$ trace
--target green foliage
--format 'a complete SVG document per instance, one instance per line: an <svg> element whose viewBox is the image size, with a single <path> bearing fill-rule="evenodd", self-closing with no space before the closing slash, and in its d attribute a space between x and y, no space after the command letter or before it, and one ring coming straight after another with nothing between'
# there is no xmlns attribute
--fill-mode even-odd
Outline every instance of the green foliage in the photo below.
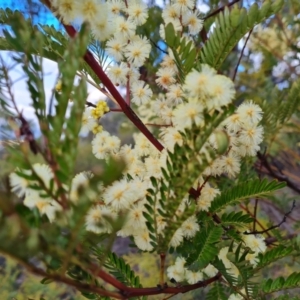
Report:
<svg viewBox="0 0 300 300"><path fill-rule="evenodd" d="M7 8L6 10L0 9L0 24L4 24L13 27L19 23L23 25L26 24L26 30L24 26L21 32L21 38L28 38L28 36L22 36L22 32L27 32L32 37L38 36L39 42L32 44L33 43L22 44L22 42L14 42L9 38L6 37L10 35L10 30L6 30L5 37L0 37L0 50L24 52L29 53L24 46L28 44L30 47L30 53L49 59L58 63L65 59L65 51L69 44L69 38L64 31L59 31L54 28L54 26L43 25L39 24L34 26L30 21L25 19L23 15L18 11L13 11ZM88 64L82 60L78 60L79 68L75 71L81 71L85 76L89 75L97 84L100 84L100 80L94 73ZM96 44L96 42L92 39L87 31L85 31L85 38L91 42L90 50L96 55L99 54L100 49ZM82 45L82 51L86 51L87 42L86 45ZM40 48L36 48L37 44ZM103 59L99 61L106 61Z"/></svg>
<svg viewBox="0 0 300 300"><path fill-rule="evenodd" d="M292 246L289 246L279 245L264 253L265 254L260 253L258 257L259 259L259 261L256 268L261 269L259 268L263 268L278 260L291 254L293 250L294 250Z"/></svg>
<svg viewBox="0 0 300 300"><path fill-rule="evenodd" d="M197 51L195 47L193 47L193 41L190 41L186 38L182 37L180 33L176 33L173 25L174 24L170 23L166 26L165 31L166 41L174 56L176 64L178 68L180 74L179 75L181 81L184 81L185 76L189 73L194 66L197 55Z"/></svg>
<svg viewBox="0 0 300 300"><path fill-rule="evenodd" d="M300 300L300 297L296 296L293 296L289 294L286 294L282 295L278 297L274 298L274 300Z"/></svg>
<svg viewBox="0 0 300 300"><path fill-rule="evenodd" d="M209 290L207 294L205 299L208 300L228 300L228 296L226 295L225 288L221 283L217 282L212 285L212 286Z"/></svg>
<svg viewBox="0 0 300 300"><path fill-rule="evenodd" d="M298 81L293 82L292 86L288 94L286 101L282 101L279 110L280 108L279 123L279 124L283 124L287 122L292 116L295 112L298 106L299 106L300 98L300 80L296 80Z"/></svg>
<svg viewBox="0 0 300 300"><path fill-rule="evenodd" d="M230 205L234 205L246 199L265 196L277 190L282 188L286 185L285 182L278 182L274 180L270 182L266 179L261 180L259 179L254 179L247 182L238 184L239 185L234 186L215 198L211 204L210 212L215 213L221 210Z"/></svg>
<svg viewBox="0 0 300 300"><path fill-rule="evenodd" d="M248 263L250 262L245 261L245 256L248 252L249 251L245 251L239 258L239 247L235 254L233 255L228 254L229 258L235 257L232 260L233 265L236 267L239 272L239 274L237 280L237 285L240 286L244 287L247 295L251 294L255 286L255 283L250 280L253 280L253 274L254 276L253 267Z"/></svg>
<svg viewBox="0 0 300 300"><path fill-rule="evenodd" d="M30 21L25 19L21 12L17 11L13 11L7 8L6 10L0 9L0 24L7 25L14 27L19 23L20 24L18 37L20 38L19 42L14 41L8 37L10 36L10 30L6 30L5 37L0 37L0 50L5 50L23 52L28 52L29 48L30 48L32 54L41 55L45 58L58 62L63 58L63 54L68 43L68 38L61 32L56 30L53 26L43 25L34 26ZM22 41L30 35L32 39L33 38L38 35L38 38L42 40L37 44L30 43L22 44ZM37 49L36 46L42 47ZM26 35L23 34L26 32Z"/></svg>
<svg viewBox="0 0 300 300"><path fill-rule="evenodd" d="M287 89L279 90L275 88L271 95L272 101L264 100L260 105L262 106L264 113L263 120L262 124L264 128L266 137L266 141L273 141L276 135L285 127L289 125L293 126L293 122L289 122L292 117L296 112L300 102L300 97L299 99L300 91L300 81L298 80L293 82L291 89L287 93Z"/></svg>
<svg viewBox="0 0 300 300"><path fill-rule="evenodd" d="M270 0L265 0L260 9L257 3L252 4L248 11L244 8L239 8L236 4L230 11L226 6L223 14L221 12L215 23L215 27L207 42L205 44L200 54L200 63L206 63L217 69L219 69L230 52L237 44L244 35L248 32L257 24L268 18L279 11L285 1L279 0L273 2Z"/></svg>
<svg viewBox="0 0 300 300"><path fill-rule="evenodd" d="M130 267L129 264L126 263L122 257L118 257L115 253L111 252L107 256L105 260L104 266L108 269L111 275L112 275L123 283L127 285L127 286L140 288L142 286L140 282L139 276L136 276L134 272Z"/></svg>
<svg viewBox="0 0 300 300"><path fill-rule="evenodd" d="M262 291L266 294L268 294L276 292L282 290L295 288L299 287L300 283L300 273L294 272L285 279L286 278L281 277L281 276L273 280L274 279L267 279L269 280L263 282L260 287Z"/></svg>
<svg viewBox="0 0 300 300"><path fill-rule="evenodd" d="M217 256L212 263L213 265L219 272L229 284L230 287L237 285L237 278L231 274L229 274L227 269L224 264L222 260L220 260Z"/></svg>
<svg viewBox="0 0 300 300"><path fill-rule="evenodd" d="M205 114L205 122L207 125L204 131L201 132L195 127L182 133L185 143L181 146L175 145L174 152L168 152L169 156L167 162L167 170L163 170L164 180L161 180L161 186L156 190L160 192L159 205L164 210L160 213L164 216L167 223L167 235L161 240L164 248L168 247L169 242L178 227L190 216L195 212L195 206L193 196L185 203L185 212L175 220L173 219L187 192L199 177L199 176L212 161L217 158L220 154L212 148L207 147L207 152L200 152L205 146L210 136L226 117L233 112L233 107L229 107L221 113L215 112L213 115ZM153 197L158 194L155 191L149 194L153 195L152 203L156 202ZM152 181L153 186L158 186L158 182L154 185ZM189 174L188 178L184 174Z"/></svg>
<svg viewBox="0 0 300 300"><path fill-rule="evenodd" d="M200 269L208 264L218 252L218 247L217 249L216 244L219 240L223 232L222 228L209 226L206 230L204 230L200 231L200 234L196 236L195 240L198 246L199 246L198 251L199 249L195 262L197 266Z"/></svg>
<svg viewBox="0 0 300 300"><path fill-rule="evenodd" d="M188 254L187 259L187 265L189 265L196 270L201 269L208 265L209 262L212 261L219 251L217 244L219 241L223 232L222 228L218 226L214 226L210 223L208 223L207 226L202 227L200 231L196 235L193 240L193 244L195 249Z"/></svg>
<svg viewBox="0 0 300 300"><path fill-rule="evenodd" d="M59 69L61 73L62 89L61 93L56 92L55 95L57 102L54 118L51 111L52 102L51 100L49 112L46 111L46 104L42 68L42 57L44 53L44 37L54 32L49 27L45 28L46 35L42 34L37 28L30 27L30 23L26 21L20 13L8 11L12 34L9 30L4 30L5 39L17 50L21 50L25 54L20 54L20 58L14 57L18 63L24 62L23 69L28 78L27 83L31 96L36 114L39 121L41 130L48 143L49 148L52 154L51 160L55 161L61 167L56 169L56 176L64 183L68 184L73 176L73 171L77 150L78 136L81 126L81 120L87 95L86 84L82 79L75 88L74 83L76 74L81 62L81 58L85 52L89 39L87 35L88 26L83 26L79 34L69 43L62 56L63 60L59 64ZM70 98L73 100L70 116L66 121L66 114ZM33 53L38 53L41 57L34 56ZM61 39L62 34L58 34L58 39ZM28 48L22 46L29 45Z"/></svg>
<svg viewBox="0 0 300 300"><path fill-rule="evenodd" d="M249 214L244 214L241 212L236 212L238 213L232 212L228 214L225 213L221 215L221 221L223 226L237 226L238 228L241 227L245 227L251 223L253 222L253 218L248 215Z"/></svg>
<svg viewBox="0 0 300 300"><path fill-rule="evenodd" d="M133 204L143 204L143 213L154 251L164 255L170 250L170 242L175 233L190 216L195 216L200 229L193 238L185 238L181 245L176 248L176 254L186 258L186 267L195 271L200 271L209 264L214 265L223 278L214 283L207 295L207 299L227 300L230 294L246 289L246 298L264 297L268 293L299 286L300 276L297 272L285 279L281 278L266 281L256 287L252 281L259 270L291 254L299 254L297 247L278 245L259 257L258 265L254 268L246 258L251 249L245 248L239 229L247 228L254 221L250 215L233 211L231 206L252 198L266 197L286 185L275 181L252 179L255 156L243 161L242 173L235 181L225 175L204 177L205 184L218 187L222 193L213 200L209 212L197 210L197 202L201 192L199 182L204 170L217 159L231 151L228 145L232 137L223 130L221 123L237 109L233 105L226 108L222 107L217 111L203 111L205 127L199 129L195 125L189 130L180 133L184 144L175 146L174 151L168 153L167 165L162 169L162 177L151 174L149 185L145 201L142 197ZM42 133L42 140L40 152L54 173L55 179L50 181L48 189L36 173L29 175L15 172L29 182L30 189L41 191L41 198L50 197L56 200L63 196L67 198L74 172L82 117L87 96L86 82L91 82L91 77L98 86L102 82L82 59L88 49L93 53L102 68L107 57L104 50L105 42L98 42L89 34L87 25L83 24L79 33L72 39L48 26L34 26L18 12L0 10L0 23L11 26L4 31L5 38L0 38L0 49L17 51L15 61L23 66L34 107ZM106 215L93 215L91 219L97 225L105 219L113 229L110 234L95 235L86 230L87 214L92 207L108 205L103 196L103 188L121 178L125 165L122 161L109 158L100 165L104 168L90 178L88 187L78 187L80 202L68 204L69 208L57 213L55 222L50 224L37 208L31 209L18 203L9 211L0 211L0 241L5 241L0 249L32 266L30 259L37 255L47 269L42 282L45 286L53 280L45 275L54 274L72 280L73 285L82 283L77 287L87 299L109 299L94 292L98 287L106 291L107 286L100 286L100 272L95 275L94 269L104 268L119 281L132 288L141 288L140 279L125 261L110 250L117 232L124 224L129 208L111 211L118 216L116 221ZM283 4L282 0L273 1L267 0L259 7L255 2L248 10L235 6L225 7L216 19L210 18L205 23L207 29L216 20L215 25L202 47L192 42L200 38L194 37L190 39L185 36L185 29L176 33L173 25L168 24L165 30L166 40L170 56L174 56L178 71L177 83L182 84L192 68L201 71L201 63L206 63L216 68L219 73L224 60L242 37L256 25L279 11ZM293 85L288 97L284 97L284 92L277 92L279 109L266 111L264 122L270 121L270 130L287 124L297 107L299 100L299 81ZM157 60L161 59L161 50L154 44L160 40L156 20L162 21L161 8L153 7L147 22L136 31L152 40L153 48L148 60L143 67L155 73ZM42 65L42 56L58 62L62 86L61 91L53 92L50 108L47 112ZM28 158L28 149L15 147L10 151L18 168L32 169L32 160ZM221 261L218 256L220 249L230 245L226 260ZM162 217L165 227L162 234L159 233L157 216ZM216 140L216 148L212 147L209 139L213 133ZM235 277L226 263L238 270L239 275ZM156 90L163 91L157 85L153 89L153 99L157 98ZM219 1L209 1L210 7L216 9ZM136 154L143 164L148 155ZM275 230L272 234L282 244L281 237ZM0 202L12 202L11 195ZM76 78L78 74L83 78L77 83ZM127 174L128 183L134 178ZM125 294L126 290L118 290L120 294ZM13 245L23 245L21 250ZM139 118L134 113L131 118ZM255 219L260 214L255 211ZM103 83L102 90L107 88ZM131 92L128 87L127 96ZM7 103L3 96L2 102Z"/></svg>

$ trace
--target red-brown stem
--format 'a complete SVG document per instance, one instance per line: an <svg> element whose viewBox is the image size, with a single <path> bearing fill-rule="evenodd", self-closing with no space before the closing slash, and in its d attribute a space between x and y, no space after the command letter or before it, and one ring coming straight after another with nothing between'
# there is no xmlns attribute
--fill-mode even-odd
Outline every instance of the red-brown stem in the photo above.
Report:
<svg viewBox="0 0 300 300"><path fill-rule="evenodd" d="M120 291L126 290L129 288L121 282L116 279L112 276L104 271L100 269L96 269L98 270L93 274L100 278L105 282L111 285Z"/></svg>
<svg viewBox="0 0 300 300"><path fill-rule="evenodd" d="M207 280L195 284L178 287L168 287L163 284L162 286L150 288L131 288L126 286L118 280L113 277L109 274L100 269L98 269L94 274L120 291L123 296L127 298L147 295L170 294L184 293L196 289L207 286L209 284L218 280L223 276L219 273L215 276ZM84 59L94 72L119 105L122 110L128 118L148 139L159 151L162 151L164 148L141 121L138 117L122 97L95 59L91 52L87 50L84 56ZM75 37L77 33L73 26L68 25L64 25L67 32L71 37ZM48 6L51 10L51 5L49 0L41 0ZM191 187L190 192L192 195L197 193L197 191Z"/></svg>
<svg viewBox="0 0 300 300"><path fill-rule="evenodd" d="M101 81L106 88L117 102L120 106L124 113L133 124L138 128L140 132L144 134L151 143L161 152L164 148L161 144L153 135L138 117L128 104L124 100L120 94L105 73L92 54L88 49L84 55L84 59L94 72ZM64 25L67 32L71 37L75 37L77 33L73 26L69 25Z"/></svg>
<svg viewBox="0 0 300 300"><path fill-rule="evenodd" d="M130 107L130 79L128 75L128 77L126 87L126 102Z"/></svg>
<svg viewBox="0 0 300 300"><path fill-rule="evenodd" d="M102 270L98 270L93 273L106 282L118 289L121 294L122 295L127 298L142 296L151 295L166 294L170 294L185 293L198 288L204 287L218 280L223 276L219 273L215 276L209 279L191 285L187 285L176 287L169 287L164 283L157 287L143 288L134 288L128 287L113 277L109 274ZM163 260L165 260L165 254L160 254L164 256Z"/></svg>
<svg viewBox="0 0 300 300"><path fill-rule="evenodd" d="M126 103L130 106L130 92L131 94L130 87L130 77L128 74L127 78L126 89L126 100L125 98ZM130 65L131 64L127 63L127 66L130 70ZM129 43L131 41L128 41L128 45Z"/></svg>
<svg viewBox="0 0 300 300"><path fill-rule="evenodd" d="M210 284L218 280L222 277L221 273L218 273L217 275L209 279L190 285L186 285L178 287L164 287L158 286L160 287L144 288L127 288L125 292L124 291L124 296L128 297L134 297L146 295L170 294L183 293L184 293L203 287L205 287Z"/></svg>
<svg viewBox="0 0 300 300"><path fill-rule="evenodd" d="M199 191L199 197L201 194L201 192L205 185L207 183L211 176L207 176L206 178L200 187L197 188L198 193Z"/></svg>
<svg viewBox="0 0 300 300"><path fill-rule="evenodd" d="M258 199L258 198L255 199L254 212L253 212L255 219L254 217L253 226L253 231L257 230L256 229L256 225L257 213Z"/></svg>

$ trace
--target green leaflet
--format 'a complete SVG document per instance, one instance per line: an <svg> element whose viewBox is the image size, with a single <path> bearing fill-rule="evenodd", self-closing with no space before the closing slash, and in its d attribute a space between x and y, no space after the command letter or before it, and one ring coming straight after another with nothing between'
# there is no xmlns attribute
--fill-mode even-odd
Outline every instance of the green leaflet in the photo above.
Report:
<svg viewBox="0 0 300 300"><path fill-rule="evenodd" d="M195 63L198 54L196 49L193 45L193 42L184 37L182 37L180 33L175 31L173 24L169 23L165 28L166 43L172 51L179 73L179 77L181 81L184 81L185 76L190 72Z"/></svg>
<svg viewBox="0 0 300 300"><path fill-rule="evenodd" d="M131 287L136 287L138 288L143 286L140 283L139 277L135 275L134 271L132 271L129 265L125 262L123 258L117 256L115 253L112 252L108 254L104 264L105 267L109 270L110 274L123 283Z"/></svg>
<svg viewBox="0 0 300 300"><path fill-rule="evenodd" d="M233 226L244 227L248 225L249 223L253 222L253 218L251 217L247 214L243 214L243 212L237 212L239 213L232 212L228 214L224 213L221 217L221 221L223 226Z"/></svg>
<svg viewBox="0 0 300 300"><path fill-rule="evenodd" d="M239 272L238 279L238 283L244 286L247 291L250 292L254 287L254 283L253 283L250 281L253 276L253 268L249 263L244 260L240 260L242 261L232 261L233 265L237 268Z"/></svg>
<svg viewBox="0 0 300 300"><path fill-rule="evenodd" d="M167 170L163 171L164 178L159 183L165 188L160 189L159 205L165 210L162 214L167 224L165 231L165 237L157 244L161 244L162 248L166 250L172 237L177 229L181 226L183 222L191 216L195 211L195 201L191 200L185 207L185 212L174 220L174 216L181 203L199 176L212 161L218 157L218 153L211 148L205 146L210 136L226 117L230 115L234 110L233 106L229 106L222 113L216 112L213 115L205 114L205 122L207 125L204 130L194 127L182 133L184 140L192 141L192 143L185 143L181 146L175 145L173 153L169 152L169 157L167 161ZM158 183L155 178L151 178L152 185L157 189ZM150 227L151 222L156 222L150 219L148 215L147 223L149 230L153 230ZM170 198L170 187L172 186L173 194ZM204 146L206 151L199 153ZM155 197L151 197L153 203ZM188 178L185 174L189 174Z"/></svg>
<svg viewBox="0 0 300 300"><path fill-rule="evenodd" d="M237 285L237 281L236 277L235 277L227 272L227 270L222 260L220 260L217 256L214 261L212 263L215 268L218 269L218 270L226 280L228 282L232 285Z"/></svg>
<svg viewBox="0 0 300 300"><path fill-rule="evenodd" d="M58 175L61 181L68 184L68 182L72 177L75 158L77 153L77 149L78 137L81 125L82 115L84 111L85 102L87 97L86 83L84 79L80 80L79 84L74 87L74 82L77 71L80 65L82 55L84 54L88 41L86 34L88 29L84 25L79 35L69 43L64 53L64 60L59 64L59 68L61 75L62 88L60 93L56 92L55 97L57 101L57 105L55 107L55 118L50 112L47 117L49 123L52 129L51 132L44 132L49 141L49 146L56 160L61 168L58 171ZM70 111L70 115L68 119L66 119L66 115L70 98L74 101Z"/></svg>
<svg viewBox="0 0 300 300"><path fill-rule="evenodd" d="M228 300L228 297L225 292L225 288L221 283L217 282L210 288L206 296L206 300Z"/></svg>
<svg viewBox="0 0 300 300"><path fill-rule="evenodd" d="M300 300L300 297L298 296L293 296L289 294L285 294L283 295L282 295L274 299L275 300Z"/></svg>
<svg viewBox="0 0 300 300"><path fill-rule="evenodd" d="M42 47L39 49L32 47L31 54L39 55L52 61L59 62L64 59L65 50L68 46L70 40L68 36L60 31L56 30L53 26L43 25L34 26L29 20L25 20L23 15L18 11L13 11L9 9L0 9L0 24L3 24L13 26L16 22L21 24L25 22L27 27L27 32L34 35L39 34L41 41L40 46ZM34 43L28 43L24 44L20 42L13 42L5 37L0 37L0 50L15 51L22 52L20 53L26 52L26 47L23 45L30 45ZM93 71L87 63L81 60L78 70L80 70L87 76L89 74L98 85L100 82L99 78L95 75ZM92 39L90 49L94 54L96 54L99 60L102 61L99 56L99 49L95 47L94 41ZM86 36L90 38L88 32Z"/></svg>
<svg viewBox="0 0 300 300"><path fill-rule="evenodd" d="M218 196L212 201L210 211L211 213L215 213L223 209L229 205L234 205L246 199L265 196L276 190L280 189L286 186L285 182L279 182L275 180L270 182L266 179L261 180L255 179L247 182L241 183L229 189Z"/></svg>
<svg viewBox="0 0 300 300"><path fill-rule="evenodd" d="M280 106L279 123L282 124L288 121L296 110L299 105L300 101L300 80L296 80L293 84L290 90L286 101L282 101Z"/></svg>
<svg viewBox="0 0 300 300"><path fill-rule="evenodd" d="M216 245L220 240L223 230L221 227L215 226L208 226L202 228L200 232L197 233L193 241L194 246L196 251L191 255L187 257L187 264L192 266L199 270L207 266L207 264L211 262L218 254L219 250Z"/></svg>
<svg viewBox="0 0 300 300"><path fill-rule="evenodd" d="M57 62L62 59L65 47L68 43L68 39L65 35L58 31L52 26L43 25L33 26L30 20L26 20L22 14L18 11L13 11L9 9L0 9L0 23L3 24L13 26L17 25L21 25L19 29L20 30L26 26L26 31L21 32L20 40L12 41L11 39L7 39L7 35L5 35L5 38L0 38L0 50L8 50L13 51L26 52L26 47L31 47L31 54L42 55L43 57ZM25 35L31 35L38 33L40 34L42 50L37 48L33 47L33 43L29 43L23 44L22 42L24 38L29 37Z"/></svg>
<svg viewBox="0 0 300 300"><path fill-rule="evenodd" d="M200 62L208 64L218 70L230 52L237 44L244 35L251 30L254 26L268 18L280 10L285 1L279 0L273 2L269 0L265 0L260 9L256 2L250 7L248 11L244 8L240 9L236 4L230 11L226 6L224 13L220 13L215 23L215 27L208 40L205 44L200 54Z"/></svg>
<svg viewBox="0 0 300 300"><path fill-rule="evenodd" d="M268 280L263 282L261 285L260 289L266 294L268 294L276 292L280 290L290 289L299 287L300 283L300 273L295 272L286 278L286 279L282 277L279 277L273 280L272 279L268 279Z"/></svg>
<svg viewBox="0 0 300 300"><path fill-rule="evenodd" d="M272 263L280 259L289 255L293 251L293 247L291 246L285 247L287 246L280 245L278 246L273 248L265 253L260 253L258 257L259 259L259 261L256 268L259 269L263 268Z"/></svg>
<svg viewBox="0 0 300 300"><path fill-rule="evenodd" d="M262 123L265 133L265 141L273 141L275 137L283 127L290 124L289 120L291 119L292 115L296 112L300 102L300 80L298 80L293 83L291 88L289 89L278 90L276 87L269 96L272 101L265 100L260 104L264 112Z"/></svg>
<svg viewBox="0 0 300 300"><path fill-rule="evenodd" d="M53 94L49 109L46 109L46 102L42 64L42 59L44 52L45 35L16 12L10 16L11 31L4 30L4 34L8 42L15 47L16 50L23 46L22 53L19 53L14 57L15 61L21 65L27 77L27 84L31 97L36 115L39 121L40 128L46 141L52 155L51 159L53 163L60 167L56 169L56 176L62 183L68 186L73 175L73 171L77 149L78 137L81 125L82 116L87 95L86 84L82 79L75 87L74 84L75 77L84 53L85 53L89 38L86 34L88 30L87 26L83 25L81 30L77 36L69 42L63 54L63 60L60 61L59 66L61 74L62 88L61 93L56 92L55 96L57 103L55 107L55 116L53 116L51 109L54 98ZM67 119L67 110L69 106L69 101L72 97L73 104L70 110L70 115ZM63 192L63 190L58 190L58 193ZM51 30L47 27L46 31ZM39 56L34 55L36 52Z"/></svg>

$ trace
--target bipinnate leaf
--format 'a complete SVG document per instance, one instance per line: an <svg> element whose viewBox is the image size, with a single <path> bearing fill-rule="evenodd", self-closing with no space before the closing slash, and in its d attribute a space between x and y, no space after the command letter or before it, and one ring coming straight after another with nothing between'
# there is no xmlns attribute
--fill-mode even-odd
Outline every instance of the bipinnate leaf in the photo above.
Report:
<svg viewBox="0 0 300 300"><path fill-rule="evenodd" d="M224 192L219 195L212 201L210 211L211 213L215 213L221 210L230 205L234 205L246 199L266 196L273 192L286 186L286 182L279 182L275 180L271 181L267 179L259 180L261 179L253 179L255 180L250 180L246 182L241 183L228 189L228 190Z"/></svg>
<svg viewBox="0 0 300 300"><path fill-rule="evenodd" d="M265 281L261 284L261 290L266 294L268 294L283 290L288 289L296 288L300 286L300 273L296 272L295 272L286 278L280 277L279 277L273 280L274 279L269 279Z"/></svg>
<svg viewBox="0 0 300 300"><path fill-rule="evenodd" d="M291 246L287 246L279 245L271 249L264 253L260 253L258 257L259 261L256 267L257 268L259 269L265 267L278 260L291 254L293 250L293 247Z"/></svg>
<svg viewBox="0 0 300 300"><path fill-rule="evenodd" d="M273 2L270 0L265 0L260 8L255 1L247 11L245 8L239 8L237 4L230 10L226 7L223 13L221 12L215 22L215 26L209 38L202 49L200 56L200 62L208 64L216 69L219 69L231 50L235 47L242 37L256 25L262 22L279 11L284 3L283 0Z"/></svg>
<svg viewBox="0 0 300 300"><path fill-rule="evenodd" d="M187 258L187 264L192 266L198 269L201 269L207 266L217 255L219 251L218 247L216 245L220 240L223 230L221 227L215 226L209 226L205 227L196 234L193 242L195 249L192 255Z"/></svg>

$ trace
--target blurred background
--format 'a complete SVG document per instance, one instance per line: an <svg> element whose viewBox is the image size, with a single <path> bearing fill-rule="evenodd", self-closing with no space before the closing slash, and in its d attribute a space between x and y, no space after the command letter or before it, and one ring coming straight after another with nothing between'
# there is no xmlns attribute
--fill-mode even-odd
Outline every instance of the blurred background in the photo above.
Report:
<svg viewBox="0 0 300 300"><path fill-rule="evenodd" d="M286 95L287 89L299 78L300 70L300 5L298 0L287 0L283 10L273 18L254 30L244 51L235 82L238 93L237 104L246 99L252 99L261 104L265 110L276 110L276 106ZM266 128L265 135L269 149L262 147L261 156L256 158L255 171L264 176L287 182L288 187L274 196L272 201L261 199L253 199L241 207L246 211L256 215L265 228L281 222L285 213L290 210L293 201L296 200L296 207L281 226L281 230L285 231L287 237L299 236L300 218L299 196L300 192L300 109L298 104L290 123L278 129L276 120L264 118L264 122L270 126ZM53 283L46 285L39 284L41 279L28 273L18 264L7 257L0 257L0 299L34 300L41 299L49 300L54 299L67 300L84 298L77 293L73 289L62 284ZM7 117L0 110L0 210L5 210L6 205L5 200L10 192L9 187L8 174L14 169L14 165L8 160L4 145L16 142L16 136ZM157 263L153 256L146 254L132 255L127 240L118 240L114 246L114 250L123 257L140 276L143 286L156 286ZM58 30L64 29L49 10L39 1L0 0L0 9L19 10L35 24L53 25ZM86 170L94 170L102 167L102 163L93 156L90 143L93 136L81 136L77 162L76 173ZM132 134L134 130L130 124L126 127L122 126L125 119L121 113L113 113L103 120L103 125L108 131L121 134L123 142L132 143ZM39 131L30 104L30 99L26 95L26 86L20 81L16 86L15 92L18 97L20 105L31 123L35 137L39 139ZM299 270L299 257L291 259L285 259L264 274L266 278L271 271L273 277L289 274L294 270ZM244 38L230 55L223 65L221 71L231 78L245 42ZM45 90L50 93L54 87L57 76L57 68L55 63L45 60L45 74L49 79L45 84ZM201 1L197 4L202 8L203 13L229 3L231 1ZM201 299L205 294L205 289L177 298L180 299ZM90 101L97 101L103 96L90 88ZM240 1L239 5L247 7L255 1ZM156 68L152 68L147 76L153 80ZM152 12L159 15L163 1ZM11 53L1 52L2 57L9 59ZM3 28L7 28L5 24L1 24L0 31L1 36ZM15 71L15 78L19 78L19 70ZM32 157L37 162L41 161L39 157ZM151 26L155 26L155 17ZM157 55L150 64L157 60ZM154 1L148 2L154 6ZM268 155L263 155L266 150ZM153 299L159 299L156 295Z"/></svg>

